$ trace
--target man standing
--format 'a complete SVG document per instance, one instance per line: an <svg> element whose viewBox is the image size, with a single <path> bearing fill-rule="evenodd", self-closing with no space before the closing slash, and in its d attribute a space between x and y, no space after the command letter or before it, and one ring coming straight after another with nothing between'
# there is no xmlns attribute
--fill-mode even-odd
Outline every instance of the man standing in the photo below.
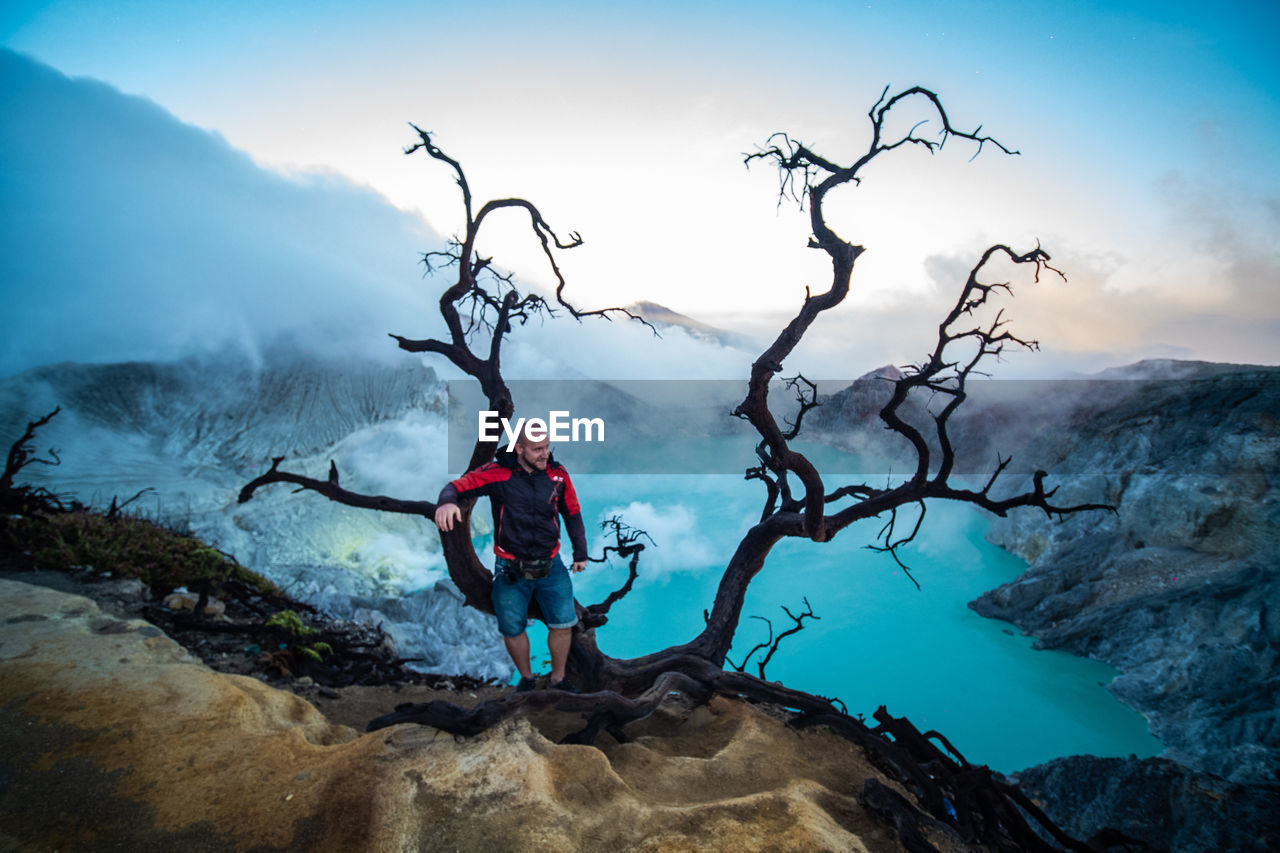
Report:
<svg viewBox="0 0 1280 853"><path fill-rule="evenodd" d="M585 531L577 496L566 470L550 457L549 436L534 442L522 428L514 443L514 450L499 451L496 459L448 483L441 491L434 519L440 530L448 532L462 516L457 501L461 495L489 496L493 518L495 564L492 600L505 645L521 677L517 692L529 691L536 684L530 665L530 643L525 629L530 599L535 597L548 626L548 644L551 660L550 688L578 692L564 677L573 626L577 623L571 579L560 555L560 515L564 518L573 550L573 573L584 571L588 557Z"/></svg>

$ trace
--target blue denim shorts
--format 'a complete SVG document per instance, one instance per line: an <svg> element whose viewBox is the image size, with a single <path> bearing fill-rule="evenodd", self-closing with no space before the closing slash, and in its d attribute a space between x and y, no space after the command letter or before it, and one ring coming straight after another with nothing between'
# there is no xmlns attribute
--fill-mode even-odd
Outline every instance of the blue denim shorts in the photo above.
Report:
<svg viewBox="0 0 1280 853"><path fill-rule="evenodd" d="M525 632L531 598L536 599L549 628L570 628L577 624L571 579L567 568L561 557L557 555L547 576L536 580L509 580L502 570L508 561L503 558L496 558L492 600L502 636L516 637Z"/></svg>

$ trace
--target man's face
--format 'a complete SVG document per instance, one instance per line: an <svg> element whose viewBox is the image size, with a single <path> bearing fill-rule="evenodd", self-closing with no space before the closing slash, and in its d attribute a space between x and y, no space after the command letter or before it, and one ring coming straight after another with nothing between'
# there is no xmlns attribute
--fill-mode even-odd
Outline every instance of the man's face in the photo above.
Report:
<svg viewBox="0 0 1280 853"><path fill-rule="evenodd" d="M550 451L549 445L550 441L548 437L536 442L523 438L516 442L515 451L522 467L529 471L545 471Z"/></svg>

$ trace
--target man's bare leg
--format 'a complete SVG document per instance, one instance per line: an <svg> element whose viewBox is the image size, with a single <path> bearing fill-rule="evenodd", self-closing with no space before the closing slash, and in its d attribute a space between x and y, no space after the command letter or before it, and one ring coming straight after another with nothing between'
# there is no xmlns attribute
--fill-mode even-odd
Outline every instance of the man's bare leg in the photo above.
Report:
<svg viewBox="0 0 1280 853"><path fill-rule="evenodd" d="M530 664L530 644L527 631L515 637L503 637L504 643L509 654L521 677L528 680L533 677ZM563 678L563 660L562 658L561 670Z"/></svg>
<svg viewBox="0 0 1280 853"><path fill-rule="evenodd" d="M556 684L565 679L566 664L572 638L572 628L550 628L548 632L548 644L551 660L551 667L550 684ZM526 659L528 654L528 643L526 635L526 643L525 647Z"/></svg>

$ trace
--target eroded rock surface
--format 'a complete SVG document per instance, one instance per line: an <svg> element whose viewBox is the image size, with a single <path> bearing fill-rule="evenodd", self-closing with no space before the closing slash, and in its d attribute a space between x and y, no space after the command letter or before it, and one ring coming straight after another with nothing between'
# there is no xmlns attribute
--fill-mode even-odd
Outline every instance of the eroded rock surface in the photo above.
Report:
<svg viewBox="0 0 1280 853"><path fill-rule="evenodd" d="M853 745L819 731L796 732L747 705L722 699L693 711L676 704L629 729L635 742L594 747L556 745L528 719L514 719L476 738L457 738L427 727L404 725L366 735L330 723L306 700L246 677L215 674L147 622L108 617L88 599L14 581L0 582L0 849L79 850L545 850L902 850L895 837L863 810L853 795L874 772Z"/></svg>

